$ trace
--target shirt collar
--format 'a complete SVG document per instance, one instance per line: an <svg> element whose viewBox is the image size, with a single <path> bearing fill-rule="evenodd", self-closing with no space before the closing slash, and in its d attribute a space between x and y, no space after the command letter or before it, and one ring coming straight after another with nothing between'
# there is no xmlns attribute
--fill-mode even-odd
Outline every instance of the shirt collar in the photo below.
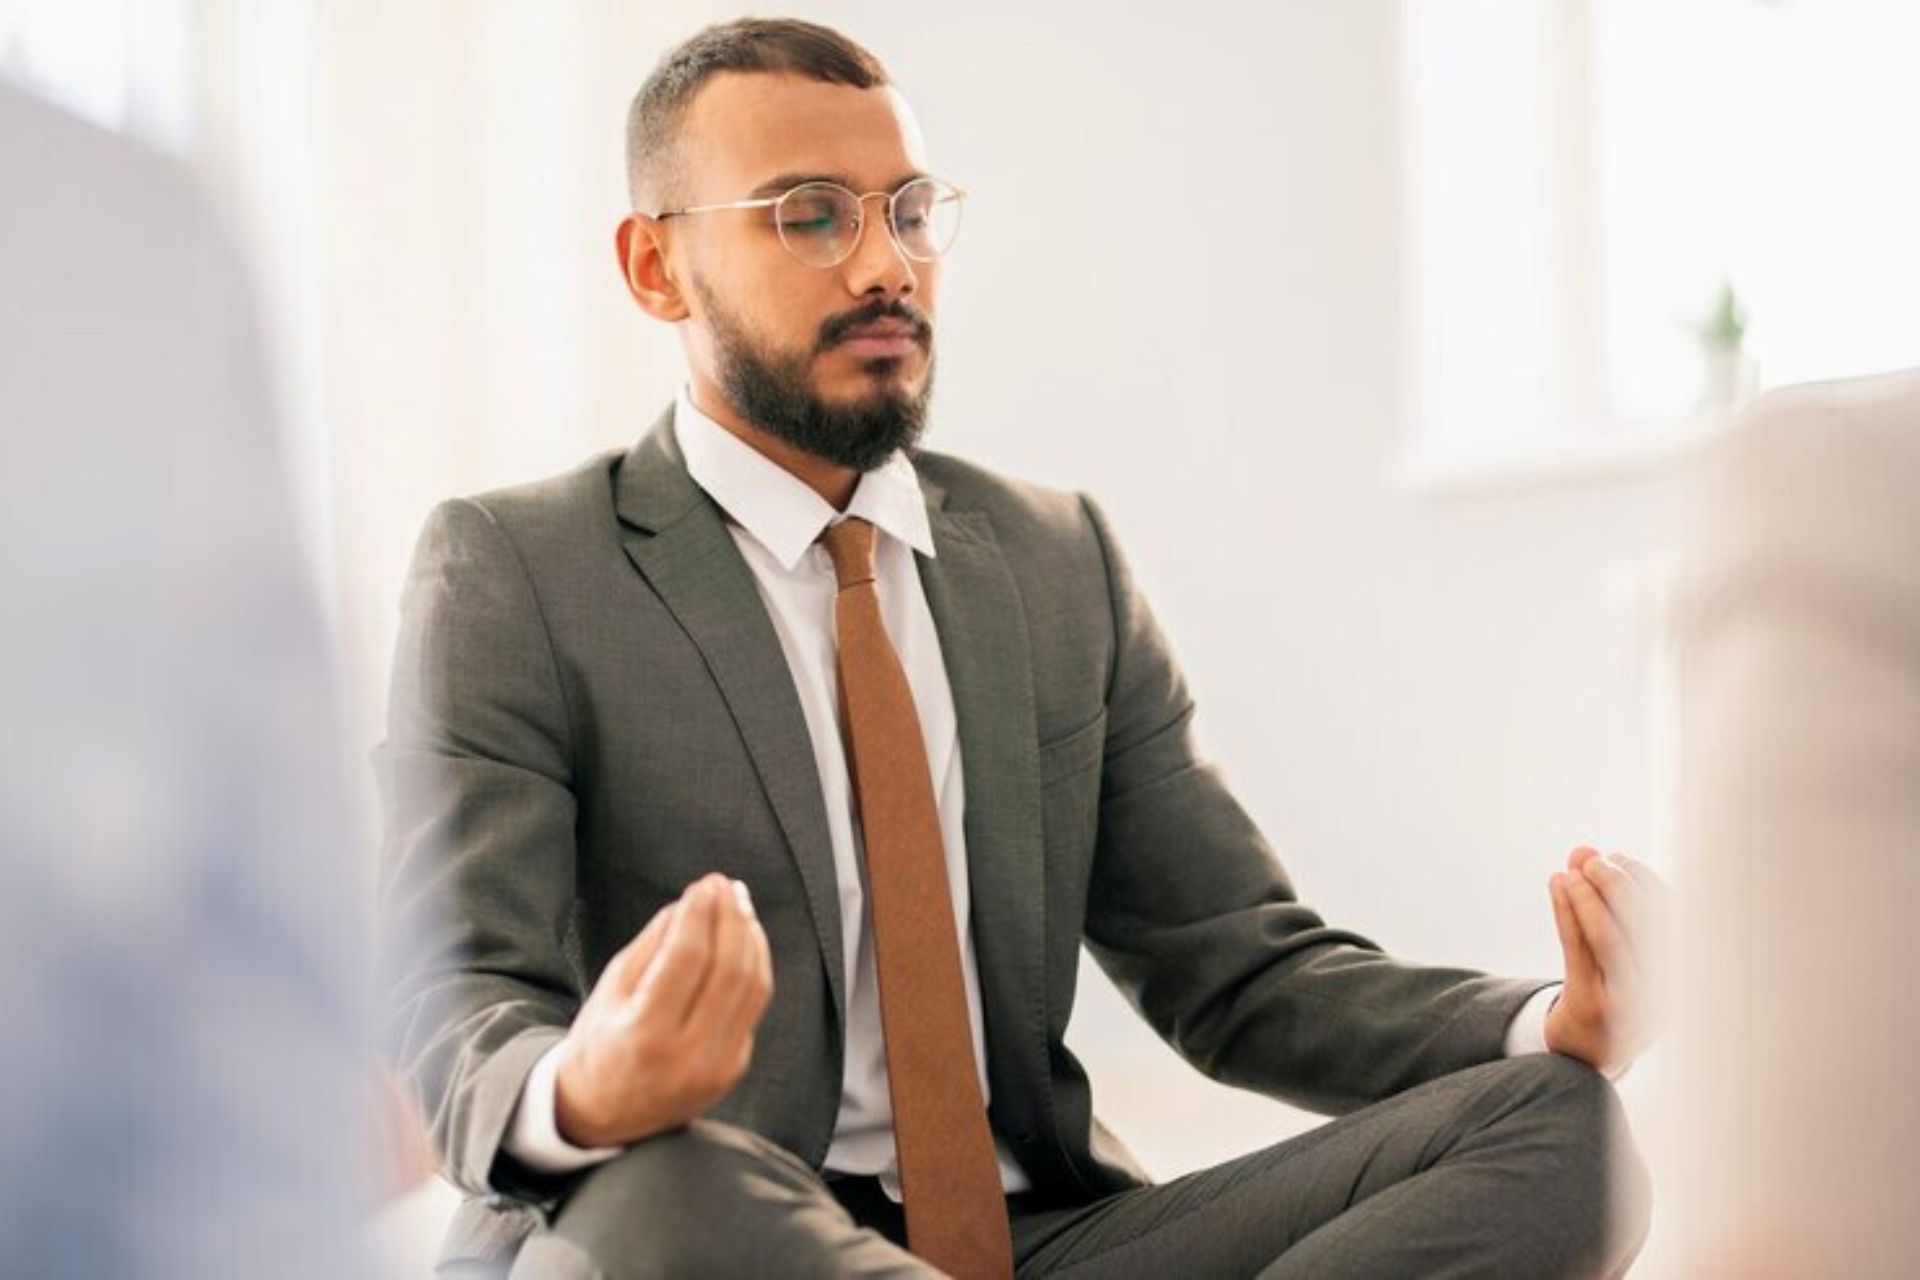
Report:
<svg viewBox="0 0 1920 1280"><path fill-rule="evenodd" d="M690 475L716 503L791 572L825 528L845 517L806 483L705 414L693 403L689 387L683 383L676 397L674 431ZM857 515L927 557L935 556L925 504L916 471L904 450L896 450L882 464L862 474L844 515Z"/></svg>

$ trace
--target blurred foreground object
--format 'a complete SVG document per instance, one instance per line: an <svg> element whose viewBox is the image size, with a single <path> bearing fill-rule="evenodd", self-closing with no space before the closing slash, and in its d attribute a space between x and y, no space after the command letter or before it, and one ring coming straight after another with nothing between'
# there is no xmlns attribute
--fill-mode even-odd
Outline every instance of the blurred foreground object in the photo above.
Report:
<svg viewBox="0 0 1920 1280"><path fill-rule="evenodd" d="M365 1150L355 866L341 799L327 662L317 612L296 540L243 280L181 173L167 162L0 87L0 559L0 1007L7 1017L0 1066L0 1271L9 1276L353 1277Z"/></svg>
<svg viewBox="0 0 1920 1280"><path fill-rule="evenodd" d="M1684 896L1688 908L1674 1039L1682 1130L1670 1203L1683 1276L1920 1276L1920 1094L1913 1065L1920 1050L1920 937L1913 924L1920 886L1920 370L1781 390L1762 398L1712 456L1704 527L1681 608Z"/></svg>

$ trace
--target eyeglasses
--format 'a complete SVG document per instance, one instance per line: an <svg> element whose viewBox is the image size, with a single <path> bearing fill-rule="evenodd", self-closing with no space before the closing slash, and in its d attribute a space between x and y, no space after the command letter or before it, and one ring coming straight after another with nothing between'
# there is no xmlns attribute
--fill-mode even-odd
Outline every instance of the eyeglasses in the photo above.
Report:
<svg viewBox="0 0 1920 1280"><path fill-rule="evenodd" d="M950 248L959 230L964 190L940 179L920 176L890 193L882 191L860 195L838 184L821 180L803 183L777 196L695 206L652 214L658 220L711 211L771 207L780 239L789 253L807 265L828 269L846 260L856 250L865 226L864 202L870 195L887 197L888 226L894 242L908 258L924 262L936 261Z"/></svg>

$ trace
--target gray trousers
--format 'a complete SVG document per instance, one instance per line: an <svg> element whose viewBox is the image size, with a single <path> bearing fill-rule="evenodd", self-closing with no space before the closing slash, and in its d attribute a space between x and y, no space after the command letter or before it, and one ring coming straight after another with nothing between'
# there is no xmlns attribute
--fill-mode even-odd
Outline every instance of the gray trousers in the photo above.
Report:
<svg viewBox="0 0 1920 1280"><path fill-rule="evenodd" d="M1032 1192L1007 1197L1018 1277L1212 1277L1612 1277L1622 1274L1643 1244L1650 1218L1651 1183L1612 1085L1595 1070L1559 1054L1532 1054L1466 1068L1217 1167L1085 1203L1057 1205ZM867 1177L828 1182L792 1154L736 1126L702 1120L640 1144L590 1173L520 1253L512 1277L928 1277L940 1274L904 1250L901 1212Z"/></svg>

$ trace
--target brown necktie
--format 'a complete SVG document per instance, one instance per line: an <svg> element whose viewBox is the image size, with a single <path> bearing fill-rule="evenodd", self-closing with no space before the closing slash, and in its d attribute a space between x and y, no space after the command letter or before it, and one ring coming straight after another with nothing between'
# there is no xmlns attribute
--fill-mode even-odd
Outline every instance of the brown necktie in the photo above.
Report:
<svg viewBox="0 0 1920 1280"><path fill-rule="evenodd" d="M821 534L836 569L837 665L840 699L865 850L874 948L895 1140L910 1251L961 1280L1013 1276L1012 1246L1004 1194L976 1067L948 871L922 732L908 680L883 624L876 591L874 526L862 517L848 517Z"/></svg>

